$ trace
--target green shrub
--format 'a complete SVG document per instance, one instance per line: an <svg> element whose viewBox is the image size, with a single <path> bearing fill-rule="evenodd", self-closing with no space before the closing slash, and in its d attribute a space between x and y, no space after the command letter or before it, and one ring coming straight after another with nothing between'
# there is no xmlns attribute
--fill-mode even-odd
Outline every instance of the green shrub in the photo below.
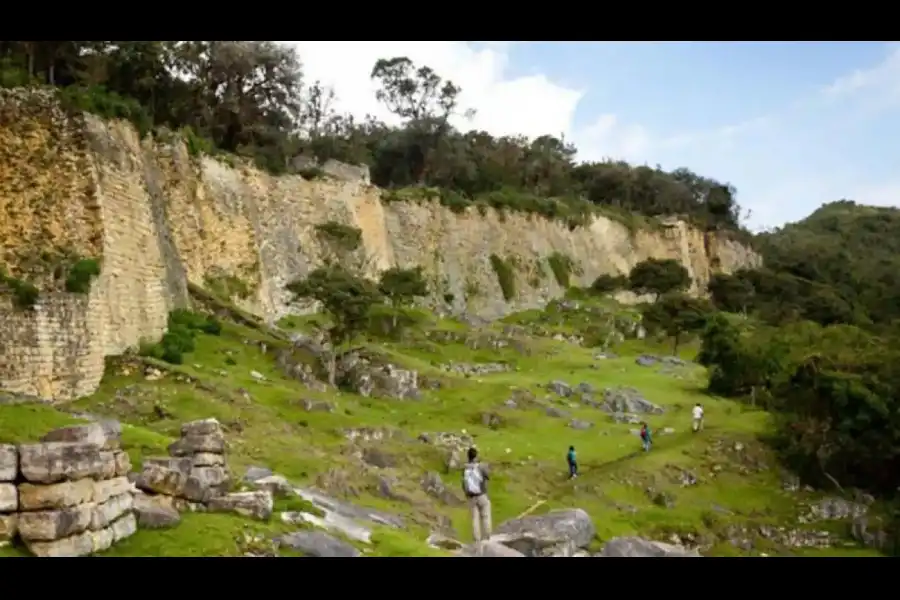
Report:
<svg viewBox="0 0 900 600"><path fill-rule="evenodd" d="M36 84L36 80L30 77L27 70L8 58L2 58L0 61L0 88L6 88L25 87Z"/></svg>
<svg viewBox="0 0 900 600"><path fill-rule="evenodd" d="M184 354L189 354L195 350L195 335L200 332L210 335L220 335L222 328L221 323L214 317L200 314L184 309L177 309L170 313L168 320L168 330L163 336L159 343L151 345L142 345L140 355L149 356L173 364L182 364Z"/></svg>
<svg viewBox="0 0 900 600"><path fill-rule="evenodd" d="M307 180L311 181L325 178L326 174L321 168L317 167L306 167L297 171L297 174Z"/></svg>
<svg viewBox="0 0 900 600"><path fill-rule="evenodd" d="M39 292L38 288L29 282L8 276L4 270L0 268L0 288L6 287L12 298L13 305L17 308L25 310L33 308L37 302L39 297Z"/></svg>
<svg viewBox="0 0 900 600"><path fill-rule="evenodd" d="M108 91L104 86L91 86L73 85L59 90L59 96L62 106L70 111L75 112L83 111L107 118L127 120L133 124L142 139L152 128L152 118L136 99L121 96L117 93Z"/></svg>
<svg viewBox="0 0 900 600"><path fill-rule="evenodd" d="M505 300L509 301L515 298L516 293L515 284L515 274L509 260L505 260L493 253L490 257L491 264L498 278L498 282L500 286Z"/></svg>
<svg viewBox="0 0 900 600"><path fill-rule="evenodd" d="M605 294L624 289L628 286L628 281L627 277L620 275L612 275L604 274L597 277L591 285L590 288L593 293L598 294Z"/></svg>
<svg viewBox="0 0 900 600"><path fill-rule="evenodd" d="M198 157L202 155L212 156L216 153L216 149L212 141L199 135L189 126L185 126L180 131L182 137L189 154L194 157Z"/></svg>
<svg viewBox="0 0 900 600"><path fill-rule="evenodd" d="M316 225L315 228L317 234L326 240L332 242L341 249L345 251L355 251L361 244L362 238L361 229L346 225L333 221L328 222Z"/></svg>
<svg viewBox="0 0 900 600"><path fill-rule="evenodd" d="M89 293L92 279L100 274L100 264L98 260L94 259L80 259L69 269L65 283L65 288L68 292L84 294Z"/></svg>

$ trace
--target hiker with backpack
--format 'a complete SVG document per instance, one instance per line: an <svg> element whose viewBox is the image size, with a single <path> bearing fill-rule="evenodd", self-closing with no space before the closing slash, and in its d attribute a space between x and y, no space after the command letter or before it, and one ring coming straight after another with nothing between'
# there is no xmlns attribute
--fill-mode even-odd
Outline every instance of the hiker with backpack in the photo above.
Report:
<svg viewBox="0 0 900 600"><path fill-rule="evenodd" d="M642 443L643 450L646 452L650 450L652 443L652 441L650 429L646 422L642 422L641 425L640 436Z"/></svg>
<svg viewBox="0 0 900 600"><path fill-rule="evenodd" d="M475 543L491 537L491 505L486 492L486 483L489 478L487 471L477 460L478 454L476 448L469 448L468 453L468 461L464 468L463 475L463 489L468 501L471 513L473 536Z"/></svg>
<svg viewBox="0 0 900 600"><path fill-rule="evenodd" d="M568 465L569 471L569 478L572 479L576 478L578 469L577 462L576 452L575 451L574 446L570 446L566 457Z"/></svg>

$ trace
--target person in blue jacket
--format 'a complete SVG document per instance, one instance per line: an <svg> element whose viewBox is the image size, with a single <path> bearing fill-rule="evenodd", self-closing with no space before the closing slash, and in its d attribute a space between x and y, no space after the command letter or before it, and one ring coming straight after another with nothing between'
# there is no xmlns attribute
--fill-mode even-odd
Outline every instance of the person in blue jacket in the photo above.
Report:
<svg viewBox="0 0 900 600"><path fill-rule="evenodd" d="M570 479L576 478L578 469L577 462L576 452L575 451L574 446L570 446L566 457L569 469L569 473Z"/></svg>

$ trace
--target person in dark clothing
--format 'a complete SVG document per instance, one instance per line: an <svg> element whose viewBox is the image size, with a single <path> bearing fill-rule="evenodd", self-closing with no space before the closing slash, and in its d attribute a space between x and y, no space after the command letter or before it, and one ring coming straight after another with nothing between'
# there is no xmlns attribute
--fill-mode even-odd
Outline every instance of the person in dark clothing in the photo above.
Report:
<svg viewBox="0 0 900 600"><path fill-rule="evenodd" d="M577 473L578 469L576 453L574 446L570 446L566 457L568 465L570 479L577 477Z"/></svg>

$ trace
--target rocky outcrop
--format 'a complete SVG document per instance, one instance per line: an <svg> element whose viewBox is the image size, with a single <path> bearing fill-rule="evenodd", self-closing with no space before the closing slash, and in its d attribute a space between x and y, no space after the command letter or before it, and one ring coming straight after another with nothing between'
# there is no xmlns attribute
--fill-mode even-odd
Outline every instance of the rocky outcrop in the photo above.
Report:
<svg viewBox="0 0 900 600"><path fill-rule="evenodd" d="M698 230L681 221L669 221L654 229L634 230L600 215L588 226L570 230L565 224L516 212L454 212L433 200L383 203L380 192L354 169L330 168L320 179L308 180L298 175L273 177L242 164L232 165L210 157L191 156L183 143L140 137L128 123L103 121L90 115L67 115L48 92L1 90L0 105L0 264L13 276L34 283L43 291L33 310L15 310L6 294L0 296L0 388L58 401L93 393L103 373L104 358L163 334L168 311L186 302L188 282L221 290L243 309L272 320L292 310L285 284L318 266L326 254L314 226L332 220L360 228L370 276L392 266L423 266L431 285L433 304L444 306L452 298L453 311L494 318L516 310L538 307L563 294L547 262L556 253L573 260L572 284L586 285L602 273L621 274L646 257L676 258L686 266L700 292L714 270L729 271L760 262L757 255L724 235ZM60 265L73 256L101 260L102 270L87 295L66 293L58 274ZM513 259L516 296L507 302L489 258L493 255Z"/></svg>
<svg viewBox="0 0 900 600"><path fill-rule="evenodd" d="M583 509L569 509L550 512L544 515L524 517L507 521L500 525L491 539L517 551L526 556L572 556L580 549L587 547L593 540L596 530L591 518Z"/></svg>

